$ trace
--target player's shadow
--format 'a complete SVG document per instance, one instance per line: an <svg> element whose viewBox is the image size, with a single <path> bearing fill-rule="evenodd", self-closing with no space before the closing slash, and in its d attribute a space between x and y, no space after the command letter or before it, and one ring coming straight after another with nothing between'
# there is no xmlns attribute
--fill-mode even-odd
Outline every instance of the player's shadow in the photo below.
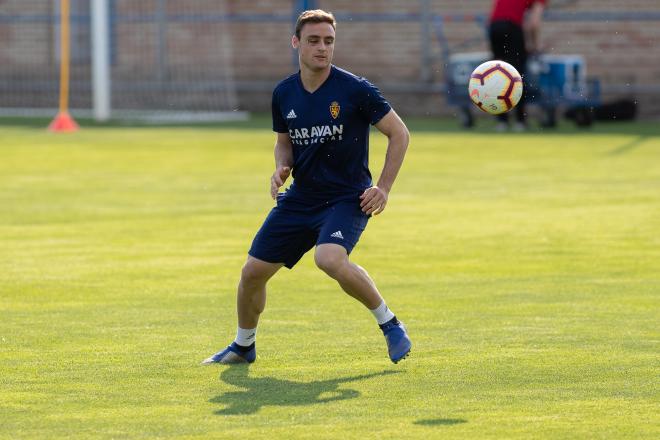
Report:
<svg viewBox="0 0 660 440"><path fill-rule="evenodd" d="M241 415L254 414L261 408L265 406L291 406L310 405L350 399L360 396L358 390L339 388L341 384L359 381L375 377L399 373L395 371L387 371L320 381L304 382L299 382L268 377L248 377L249 368L246 364L232 365L221 373L220 378L226 383L243 390L227 392L212 398L208 401L225 405L223 409L213 412L218 415Z"/></svg>

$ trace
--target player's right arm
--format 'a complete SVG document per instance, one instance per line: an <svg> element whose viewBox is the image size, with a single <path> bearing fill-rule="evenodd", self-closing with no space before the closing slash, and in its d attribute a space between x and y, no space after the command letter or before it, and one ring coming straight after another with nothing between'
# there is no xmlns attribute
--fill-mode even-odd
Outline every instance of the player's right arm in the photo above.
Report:
<svg viewBox="0 0 660 440"><path fill-rule="evenodd" d="M271 198L276 199L280 187L283 186L290 174L293 163L293 147L289 133L279 133L278 131L274 150L275 160L275 170L271 178Z"/></svg>
<svg viewBox="0 0 660 440"><path fill-rule="evenodd" d="M527 50L533 53L539 51L539 36L542 19L545 7L545 1L537 1L532 5L524 24L524 29L527 39Z"/></svg>

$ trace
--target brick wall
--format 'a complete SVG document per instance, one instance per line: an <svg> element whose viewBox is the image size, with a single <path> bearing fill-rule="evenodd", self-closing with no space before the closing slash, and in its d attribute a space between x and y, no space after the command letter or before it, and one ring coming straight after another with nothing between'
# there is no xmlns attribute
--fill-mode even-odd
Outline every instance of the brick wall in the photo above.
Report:
<svg viewBox="0 0 660 440"><path fill-rule="evenodd" d="M203 18L237 13L242 17L263 17L274 14L281 18L270 22L255 20L224 21L202 20L175 20L167 24L164 40L159 40L159 29L154 20L116 21L112 78L119 81L212 81L232 76L238 83L240 108L263 111L269 108L270 88L281 78L296 70L290 45L294 2L290 0L167 0L165 13L172 18L194 12ZM424 36L421 21L400 19L407 14L414 17L422 11L421 2L414 0L317 0L317 6L332 11L339 17L335 63L368 78L380 86L402 113L441 114L450 112L438 91L444 83L444 68L440 43L434 34ZM581 54L586 58L588 74L601 80L608 97L633 96L639 98L644 114L660 116L660 106L654 104L660 96L660 20L576 20L577 14L608 12L660 14L660 3L656 0L602 0L550 1L549 11L561 15L562 20L550 19L543 24L541 42L547 54ZM56 101L57 66L55 21L14 22L4 19L0 24L0 106L47 106ZM474 22L444 22L443 31L452 51L487 51L483 28ZM56 0L2 0L0 4L0 17L47 16L57 10ZM72 106L90 107L90 57L80 56L72 67ZM491 0L430 0L432 14L481 15L489 12ZM152 16L160 4L159 0L115 0L117 15ZM79 21L77 39L89 39L89 23ZM386 14L389 21L365 20L365 14ZM167 50L165 59L157 57L157 47L164 41ZM194 99L188 96L180 100L194 106ZM22 93L11 92L19 82ZM430 67L422 64L430 54ZM30 81L40 87L30 90ZM431 75L423 80L426 67Z"/></svg>

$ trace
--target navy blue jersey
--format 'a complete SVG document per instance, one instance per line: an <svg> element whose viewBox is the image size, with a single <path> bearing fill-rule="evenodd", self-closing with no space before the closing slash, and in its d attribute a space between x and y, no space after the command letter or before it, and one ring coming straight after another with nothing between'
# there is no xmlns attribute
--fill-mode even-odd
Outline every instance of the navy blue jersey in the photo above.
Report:
<svg viewBox="0 0 660 440"><path fill-rule="evenodd" d="M273 131L280 133L289 133L292 142L294 161L292 171L294 182L286 193L286 198L305 199L312 201L329 201L356 196L373 184L368 166L369 126L378 122L392 109L376 87L366 80L332 65L330 75L316 91L310 93L304 89L299 72L283 80L274 89L272 103Z"/></svg>

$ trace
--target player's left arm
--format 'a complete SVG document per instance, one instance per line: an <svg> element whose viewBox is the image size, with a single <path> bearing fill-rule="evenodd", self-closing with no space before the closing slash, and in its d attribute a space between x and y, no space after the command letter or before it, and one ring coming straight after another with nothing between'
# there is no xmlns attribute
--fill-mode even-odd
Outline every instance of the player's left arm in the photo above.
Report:
<svg viewBox="0 0 660 440"><path fill-rule="evenodd" d="M369 215L377 215L385 209L390 191L403 162L409 142L410 135L408 129L404 123L394 110L391 110L374 126L388 138L388 144L384 166L379 178L377 185L366 189L360 197L362 211Z"/></svg>

